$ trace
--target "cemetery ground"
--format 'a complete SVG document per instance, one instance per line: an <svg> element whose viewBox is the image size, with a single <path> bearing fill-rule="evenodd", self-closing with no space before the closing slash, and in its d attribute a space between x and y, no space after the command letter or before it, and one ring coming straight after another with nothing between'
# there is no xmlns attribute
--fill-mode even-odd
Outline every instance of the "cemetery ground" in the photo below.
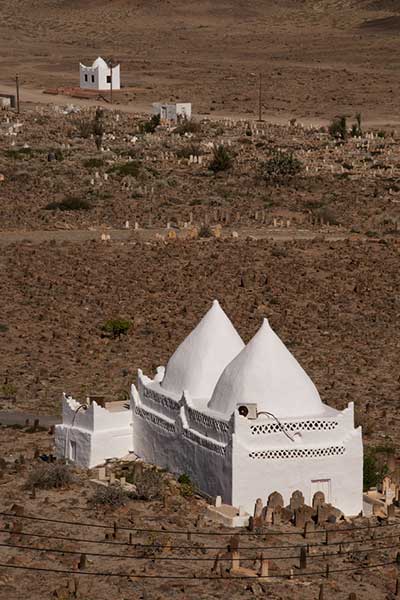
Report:
<svg viewBox="0 0 400 600"><path fill-rule="evenodd" d="M22 114L0 113L0 291L0 409L58 416L63 390L80 400L93 393L112 399L127 399L138 368L151 375L166 360L217 297L246 343L266 317L315 382L325 403L341 409L354 400L366 447L381 477L390 456L399 456L399 299L400 135L395 129L399 80L391 61L396 43L396 3L348 2L256 2L237 18L245 3L207 5L211 18L196 4L196 18L189 23L176 4L118 2L69 2L66 10L49 2L19 4L15 21L15 3L3 2L1 24L2 80L10 82L18 68L23 84L34 88L76 84L78 60L113 54L122 62L127 86L116 101L132 109L162 98L193 100L197 113L210 114L214 120L154 129L149 118L113 109L97 116L94 108L49 106L23 104ZM73 480L58 490L31 486L53 449L53 435L30 425L0 428L0 511L20 514L20 518L0 516L0 564L0 596L8 600L30 598L128 599L295 598L307 599L394 598L398 573L395 563L398 537L384 540L390 531L398 532L398 517L387 527L332 536L329 545L310 549L306 572L299 570L300 545L325 542L325 530L310 541L291 525L282 525L276 538L267 527L260 536L242 535L241 566L260 568L260 554L267 546L272 580L235 580L223 569L212 570L217 553L228 545L232 533L202 519L207 501L163 473L169 492L147 500L131 498L121 507L93 504L95 489L87 472L72 470ZM328 121L339 114L348 116L345 140L337 130L301 125L301 121ZM263 110L288 124L257 123L258 72L264 75ZM20 566L107 574L102 576L12 569ZM72 522L57 523L21 519L25 515ZM242 114L242 120L216 119L217 114ZM163 530L132 533L122 527ZM108 23L101 35L91 23ZM383 123L374 129L364 126L364 120ZM156 575L190 577L186 579L156 579ZM69 43L60 39L60 31L68 31ZM366 527L366 520L356 518L354 525Z"/></svg>
<svg viewBox="0 0 400 600"><path fill-rule="evenodd" d="M182 599L270 598L280 600L290 597L304 600L373 598L379 600L395 599L398 568L396 560L400 522L397 516L381 524L375 519L358 518L336 524L320 525L306 529L286 523L279 526L261 525L251 533L246 529L235 530L240 534L232 539L232 531L205 519L206 500L198 495L187 478L176 479L167 473L133 462L111 464L108 472L136 483L136 491L130 497L115 483L106 488L92 482L96 470L85 472L62 464L45 462L52 453L52 435L46 429L35 431L31 424L24 427L1 427L2 455L0 467L0 594L8 600L20 600L29 596L32 600L57 599L103 600L107 598L143 600ZM258 578L261 561L268 561L268 572Z"/></svg>
<svg viewBox="0 0 400 600"><path fill-rule="evenodd" d="M123 228L127 224L131 229L142 230L166 229L168 224L185 236L206 235L209 225L222 225L222 233L236 231L255 232L273 226L316 232L323 225L333 227L338 234L366 234L371 237L395 235L399 227L400 205L400 151L399 136L395 130L369 130L355 114L348 122L344 140L342 121L336 120L330 134L327 128L304 127L294 121L285 126L234 120L192 122L176 127L158 127L148 118L113 111L53 106L26 106L20 116L3 110L0 117L0 230L13 231Z"/></svg>

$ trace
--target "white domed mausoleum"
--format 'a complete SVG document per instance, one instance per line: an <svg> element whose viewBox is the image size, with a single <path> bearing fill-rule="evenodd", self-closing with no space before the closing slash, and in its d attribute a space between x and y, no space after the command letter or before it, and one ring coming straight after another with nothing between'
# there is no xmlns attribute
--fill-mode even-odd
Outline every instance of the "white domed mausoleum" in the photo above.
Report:
<svg viewBox="0 0 400 600"><path fill-rule="evenodd" d="M316 491L324 492L326 502L333 504L347 515L356 515L362 511L362 487L363 453L361 427L355 428L353 402L341 412L323 404L315 385L270 326L267 319L246 346L216 300L196 327L173 354L166 367L159 367L153 380L138 371L138 385L131 388L132 449L140 458L179 474L185 473L209 496L221 496L224 503L243 508L252 515L256 498L265 498L277 490L288 504L293 492L300 489L307 504L311 504ZM59 447L66 448L64 431Z"/></svg>

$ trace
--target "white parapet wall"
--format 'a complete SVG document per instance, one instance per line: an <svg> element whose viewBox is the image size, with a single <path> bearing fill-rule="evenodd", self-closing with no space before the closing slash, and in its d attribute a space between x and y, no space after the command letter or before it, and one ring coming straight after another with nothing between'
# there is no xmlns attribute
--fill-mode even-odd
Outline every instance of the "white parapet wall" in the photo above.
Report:
<svg viewBox="0 0 400 600"><path fill-rule="evenodd" d="M232 474L233 504L237 506L242 505L250 511L256 499L261 498L266 503L269 494L275 491L280 491L287 505L293 492L298 489L303 493L306 503L311 505L313 496L318 490L324 492L325 500L341 510L347 515L358 515L362 510L363 503L362 492L363 452L361 428L354 429L354 412L352 402L343 412L332 410L326 416L295 419L286 419L281 422L286 431L293 439L293 442L284 434L279 424L265 416L261 416L254 420L250 420L235 413L235 432L233 436L233 470Z"/></svg>
<svg viewBox="0 0 400 600"><path fill-rule="evenodd" d="M139 391L132 385L133 436L135 453L143 459L163 467L177 474L185 473L209 496L221 496L224 503L242 507L251 515L257 498L262 498L265 503L272 492L280 491L287 505L294 490L302 490L307 504L312 504L313 495L318 491L324 492L326 500L348 515L355 515L362 511L362 471L363 453L361 428L354 429L354 411L352 402L343 412L326 407L326 413L319 416L285 419L279 423L263 414L252 420L241 416L236 412L228 422L205 407L201 410L193 407L190 397L186 392L181 399L164 394L157 378L151 380L139 371ZM291 438L282 433L282 425Z"/></svg>
<svg viewBox="0 0 400 600"><path fill-rule="evenodd" d="M56 426L55 433L55 442L57 455L65 458L84 468L90 468L104 463L107 459L123 457L133 449L131 412L129 408L124 407L122 403L108 403L104 409L94 401L88 405L79 403L71 397L64 395L62 402L62 412L63 420L62 424Z"/></svg>
<svg viewBox="0 0 400 600"><path fill-rule="evenodd" d="M156 379L151 380L139 371L138 382L139 391L132 385L131 398L134 451L137 455L147 461L165 468L178 475L185 473L205 493L212 497L220 495L227 504L232 503L231 471L232 467L231 429L233 425L228 421L218 420L211 414L202 413L193 407L187 393L180 399L164 394Z"/></svg>

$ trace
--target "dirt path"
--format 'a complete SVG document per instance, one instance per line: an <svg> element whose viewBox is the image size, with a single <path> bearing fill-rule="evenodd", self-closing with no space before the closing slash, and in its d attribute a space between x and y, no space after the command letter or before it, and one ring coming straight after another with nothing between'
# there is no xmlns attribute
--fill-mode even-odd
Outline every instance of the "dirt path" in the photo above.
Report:
<svg viewBox="0 0 400 600"><path fill-rule="evenodd" d="M31 413L15 411L0 411L0 425L7 426L16 425L25 426L29 420L29 425L33 425L36 419L39 421L39 426L50 427L61 422L61 417L49 416L42 416L34 415Z"/></svg>
<svg viewBox="0 0 400 600"><path fill-rule="evenodd" d="M21 87L20 92L21 103L22 107L27 103L64 106L69 105L74 105L84 107L90 107L101 106L109 110L116 110L130 114L148 115L150 107L148 103L143 103L135 101L134 105L120 104L112 104L105 102L95 100L76 98L60 94L56 95L45 94L42 90L33 88ZM247 121L256 121L256 117L247 115L242 113L216 112L211 115L207 114L195 114L195 118L199 119L203 118L207 118L213 121L223 119L231 119L238 120L243 119ZM369 127L400 126L400 119L391 116L388 118L376 118L364 121L364 125ZM289 121L294 115L289 113L277 116L264 111L263 118L266 122L278 125L287 125ZM319 127L328 125L329 121L325 119L309 117L305 117L299 120L305 125L312 125ZM0 93L15 94L15 87L4 84L0 82Z"/></svg>
<svg viewBox="0 0 400 600"><path fill-rule="evenodd" d="M37 244L53 241L60 243L64 242L81 243L100 239L104 232L111 237L108 241L126 242L131 241L153 241L157 239L157 234L166 235L166 229L143 229L139 230L127 229L99 229L97 230L65 230L9 231L0 232L0 246L23 242ZM240 240L249 237L256 239L268 239L276 241L307 240L312 240L322 235L325 241L357 240L364 239L362 236L340 232L316 232L305 230L297 230L289 229L279 230L268 228L257 229L247 228L237 229ZM233 231L225 230L222 237L227 238L231 237Z"/></svg>

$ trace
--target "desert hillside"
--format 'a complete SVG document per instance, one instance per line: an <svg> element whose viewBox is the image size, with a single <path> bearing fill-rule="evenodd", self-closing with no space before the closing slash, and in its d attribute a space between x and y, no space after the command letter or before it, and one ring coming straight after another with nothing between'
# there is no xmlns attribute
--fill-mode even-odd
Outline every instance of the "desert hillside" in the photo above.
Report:
<svg viewBox="0 0 400 600"><path fill-rule="evenodd" d="M399 91L396 67L397 36L400 26L399 3L392 0L333 0L227 1L181 2L177 0L150 1L41 0L13 2L2 0L0 4L0 51L2 56L1 83L10 83L18 70L24 84L38 89L77 84L78 61L91 62L97 55L112 56L121 61L123 84L130 89L126 101L143 106L157 99L188 99L194 101L196 112L253 115L257 114L258 80L255 74L263 73L265 81L263 104L268 113L285 117L329 117L340 112L351 114L359 110L368 118L395 120L397 109L395 101Z"/></svg>

